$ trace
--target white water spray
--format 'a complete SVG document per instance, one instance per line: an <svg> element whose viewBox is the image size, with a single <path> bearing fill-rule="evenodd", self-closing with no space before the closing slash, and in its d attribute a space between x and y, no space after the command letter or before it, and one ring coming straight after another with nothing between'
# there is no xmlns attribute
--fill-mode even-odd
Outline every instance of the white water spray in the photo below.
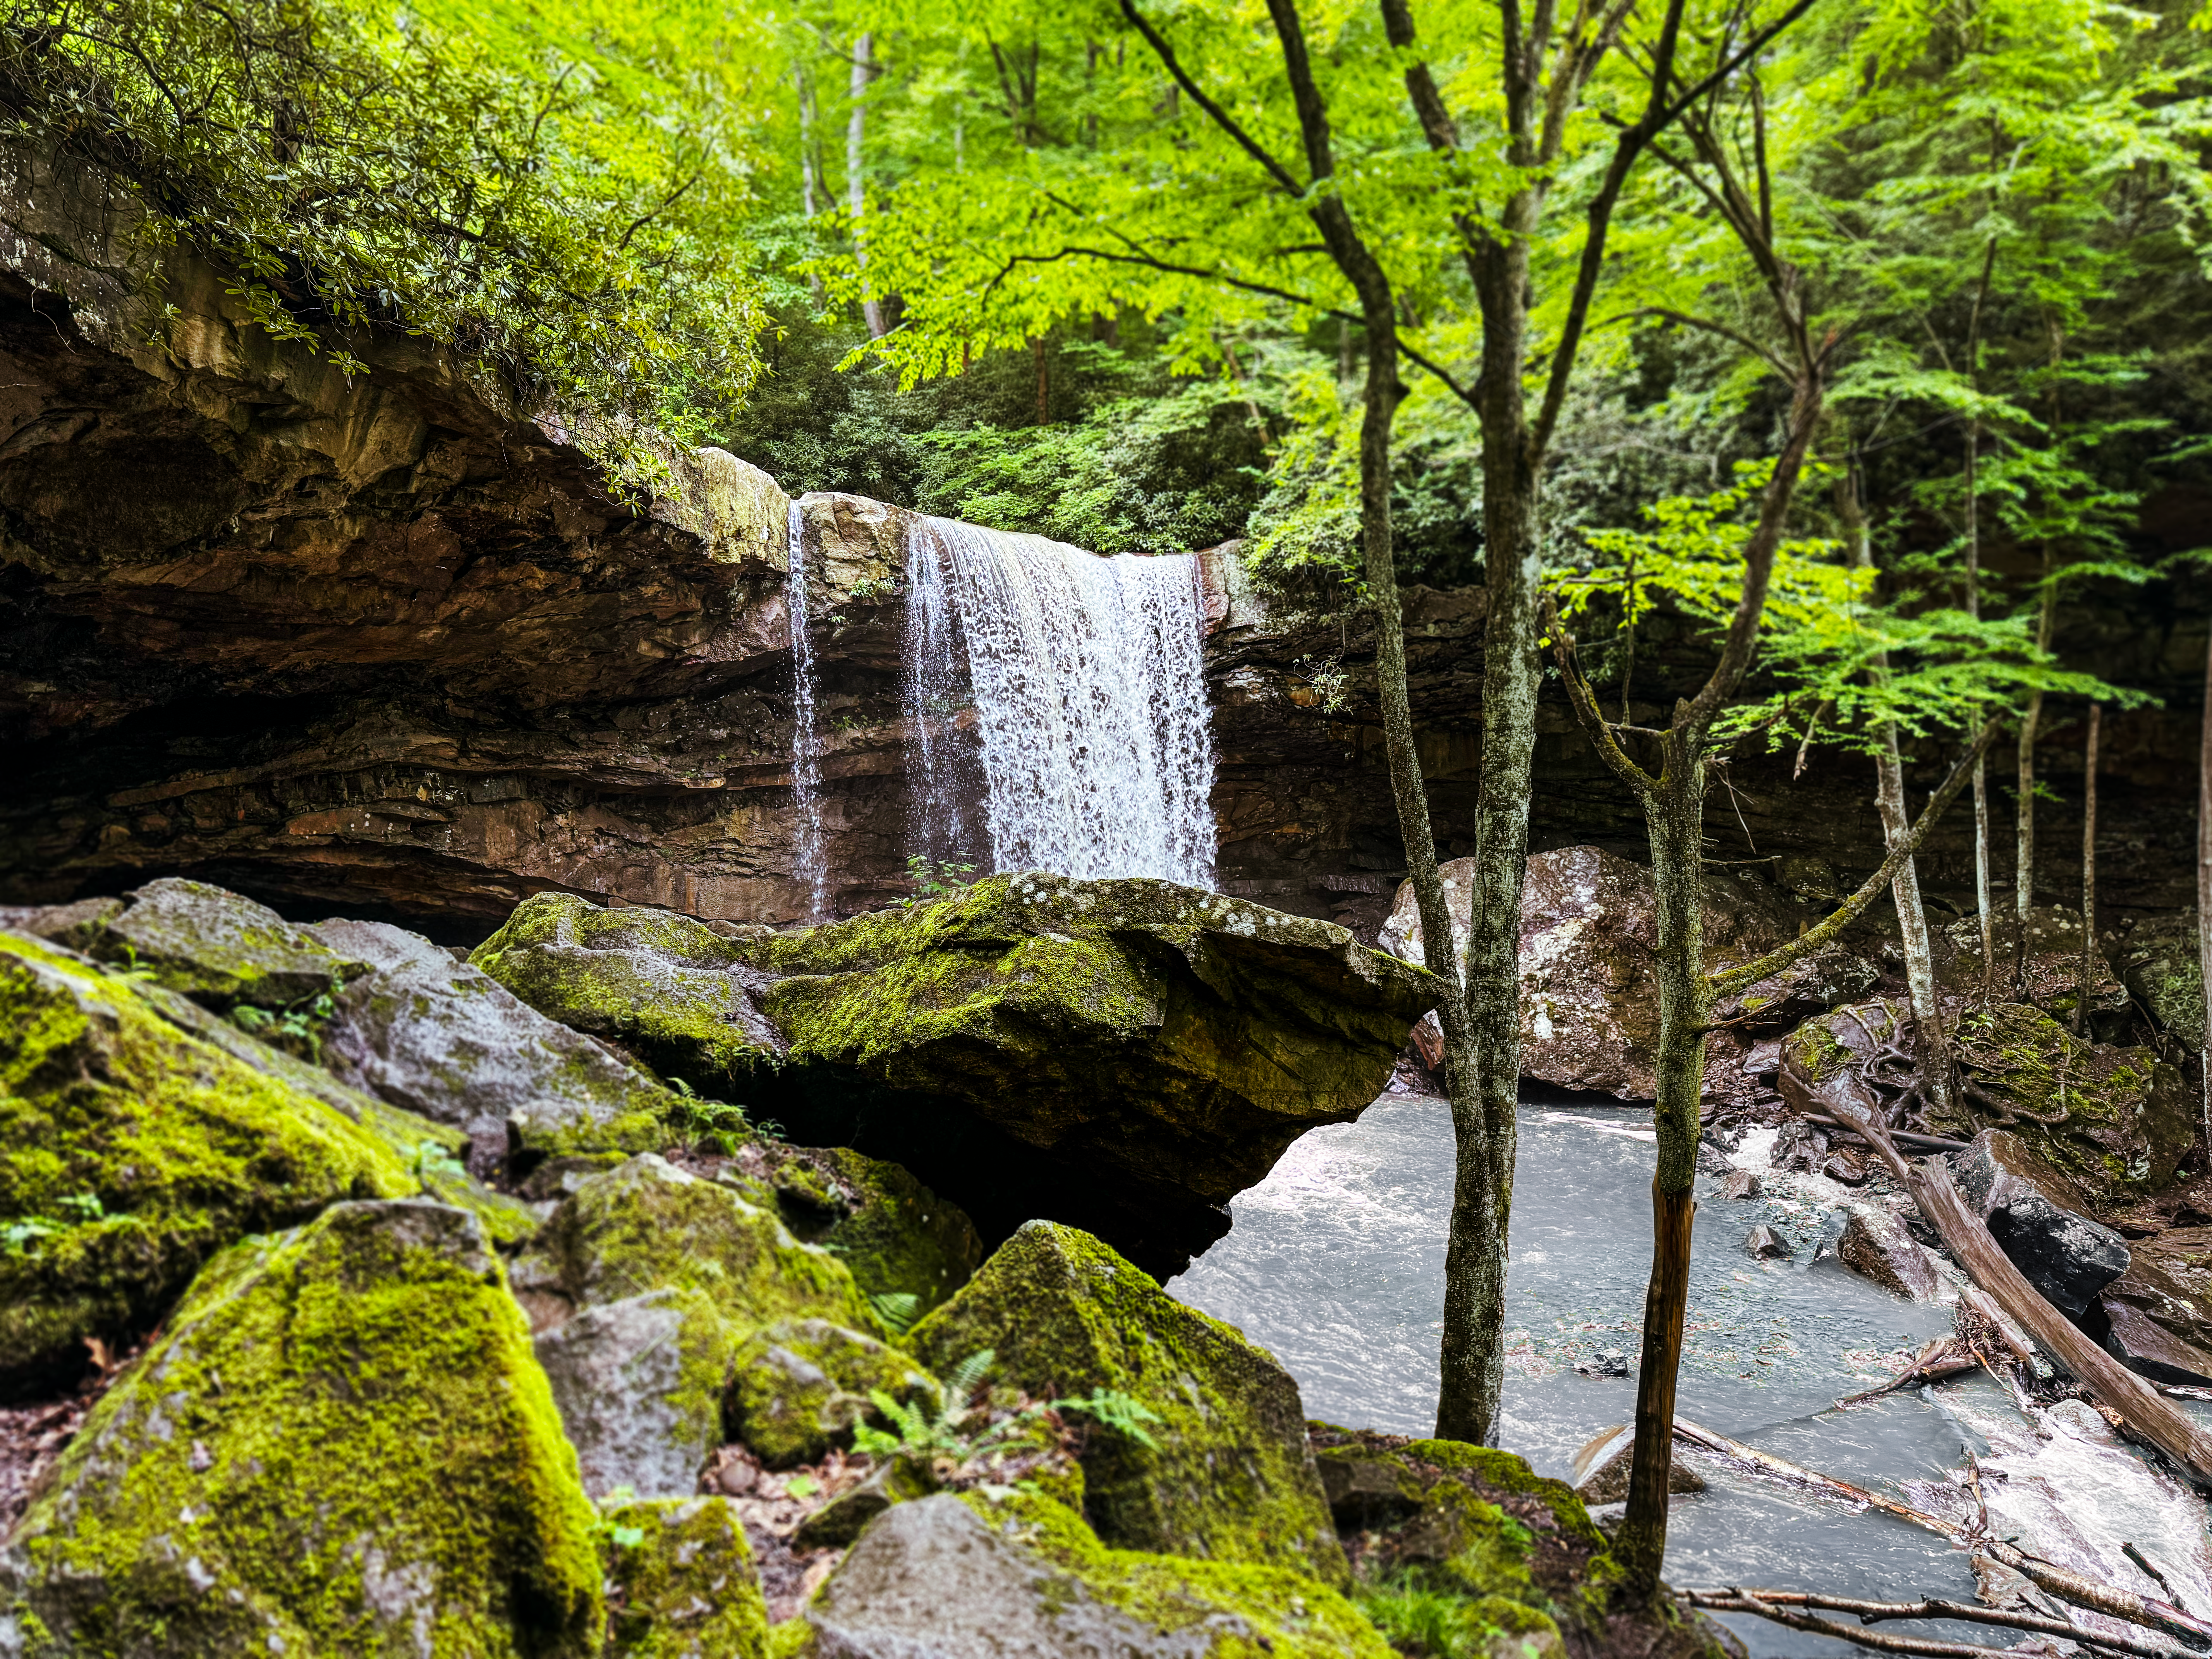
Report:
<svg viewBox="0 0 2212 1659"><path fill-rule="evenodd" d="M1210 888L1216 850L1211 799L1214 763L1203 668L1197 562L1188 556L1104 557L1048 539L927 518L911 533L907 566L908 696L917 842L928 857L963 843L953 715L970 693L980 750L990 867L996 871L1046 870L1078 878L1149 876Z"/></svg>
<svg viewBox="0 0 2212 1659"><path fill-rule="evenodd" d="M809 894L808 920L820 921L825 915L827 879L820 817L820 773L815 699L815 674L810 634L804 523L800 507L793 501L788 514L788 573L786 592L793 670L793 719L791 769L793 795L793 878L806 884Z"/></svg>

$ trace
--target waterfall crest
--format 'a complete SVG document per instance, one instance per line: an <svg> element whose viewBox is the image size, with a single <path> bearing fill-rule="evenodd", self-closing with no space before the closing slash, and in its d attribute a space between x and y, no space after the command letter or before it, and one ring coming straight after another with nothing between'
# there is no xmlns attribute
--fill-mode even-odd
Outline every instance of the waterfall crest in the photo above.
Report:
<svg viewBox="0 0 2212 1659"><path fill-rule="evenodd" d="M786 592L793 675L793 716L791 772L793 794L793 875L808 886L809 920L819 921L825 915L827 878L820 815L820 785L815 675L809 626L809 604L804 522L800 506L793 501L788 513L788 568Z"/></svg>
<svg viewBox="0 0 2212 1659"><path fill-rule="evenodd" d="M917 850L934 861L965 854L993 871L1046 870L1079 878L1152 876L1205 888L1212 885L1216 847L1211 796L1215 766L1202 655L1198 566L1192 556L1103 556L1050 540L939 519L921 519L910 536L907 564L907 696ZM955 717L971 700L979 758L965 754ZM982 823L966 804L981 794Z"/></svg>

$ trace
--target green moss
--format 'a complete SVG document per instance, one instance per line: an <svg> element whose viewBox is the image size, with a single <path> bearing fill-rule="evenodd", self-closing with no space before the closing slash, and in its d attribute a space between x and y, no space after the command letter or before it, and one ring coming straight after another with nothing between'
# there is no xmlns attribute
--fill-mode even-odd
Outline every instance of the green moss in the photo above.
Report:
<svg viewBox="0 0 2212 1659"><path fill-rule="evenodd" d="M0 1252L0 1370L56 1359L86 1335L115 1336L149 1326L210 1254L246 1234L297 1222L344 1197L404 1197L419 1187L406 1157L380 1130L170 1024L149 1008L130 985L27 939L0 933L0 1227L12 1228L13 1247Z"/></svg>
<svg viewBox="0 0 2212 1659"><path fill-rule="evenodd" d="M285 1009L335 991L363 965L346 961L312 935L251 900L204 883L164 878L135 891L129 908L88 929L82 945L88 954L149 974L157 983L222 1010L239 1005Z"/></svg>
<svg viewBox="0 0 2212 1659"><path fill-rule="evenodd" d="M800 1237L834 1253L844 1262L867 1297L912 1297L916 1317L940 1304L972 1275L984 1257L980 1238L964 1210L934 1194L899 1164L875 1159L847 1148L805 1149L763 1140L747 1161L773 1191L786 1220Z"/></svg>
<svg viewBox="0 0 2212 1659"><path fill-rule="evenodd" d="M607 1507L602 1529L607 1586L614 1609L610 1622L608 1654L625 1659L757 1659L768 1650L769 1634L765 1607L746 1533L732 1505L719 1497L635 1502Z"/></svg>
<svg viewBox="0 0 2212 1659"><path fill-rule="evenodd" d="M739 960L738 947L689 917L648 908L603 909L574 895L544 893L524 901L501 928L471 953L471 962L540 1012L577 1030L624 1043L660 1069L702 1088L719 1079L741 1081L778 1058L752 1013L744 985L727 970Z"/></svg>
<svg viewBox="0 0 2212 1659"><path fill-rule="evenodd" d="M934 1402L937 1385L914 1360L872 1337L819 1319L780 1320L755 1333L738 1352L729 1379L725 1415L729 1434L747 1445L768 1468L779 1468L818 1461L834 1444L849 1443L853 1425L872 1413L872 1390L902 1400L923 1396Z"/></svg>
<svg viewBox="0 0 2212 1659"><path fill-rule="evenodd" d="M545 1227L517 1275L555 1282L578 1307L605 1304L668 1286L699 1289L718 1307L738 1339L778 1319L817 1317L858 1331L873 1328L872 1319L845 1266L827 1252L798 1243L773 1212L746 1201L726 1186L696 1179L655 1156L643 1155L580 1182Z"/></svg>
<svg viewBox="0 0 2212 1659"><path fill-rule="evenodd" d="M1296 1384L1272 1358L1231 1328L1168 1297L1152 1279L1090 1235L1055 1224L1032 1221L991 1257L965 1288L908 1334L906 1346L940 1375L979 1350L994 1350L1000 1376L1037 1399L1081 1395L1103 1389L1129 1393L1160 1415L1151 1447L1103 1428L1090 1431L1082 1455L1088 1515L1102 1537L1117 1546L1294 1567L1339 1580L1346 1571L1307 1443Z"/></svg>
<svg viewBox="0 0 2212 1659"><path fill-rule="evenodd" d="M1393 1651L1367 1620L1334 1588L1288 1567L1193 1559L1108 1547L1077 1513L1047 1497L1018 1492L1001 1496L976 1492L960 1499L988 1524L1072 1579L1091 1595L1167 1637L1208 1632L1207 1659L1390 1659Z"/></svg>
<svg viewBox="0 0 2212 1659"><path fill-rule="evenodd" d="M592 1513L524 1325L472 1217L447 1206L407 1202L340 1205L296 1232L246 1241L209 1264L160 1340L98 1404L16 1533L22 1599L52 1634L52 1646L31 1654L362 1653L416 1650L483 1656L579 1656L597 1650L604 1616Z"/></svg>
<svg viewBox="0 0 2212 1659"><path fill-rule="evenodd" d="M1607 1540L1589 1517L1583 1502L1563 1480L1536 1476L1524 1458L1505 1450L1441 1439L1414 1440L1404 1449L1407 1455L1448 1470L1471 1474L1485 1485L1510 1493L1524 1494L1539 1498L1550 1509L1564 1533L1602 1550Z"/></svg>

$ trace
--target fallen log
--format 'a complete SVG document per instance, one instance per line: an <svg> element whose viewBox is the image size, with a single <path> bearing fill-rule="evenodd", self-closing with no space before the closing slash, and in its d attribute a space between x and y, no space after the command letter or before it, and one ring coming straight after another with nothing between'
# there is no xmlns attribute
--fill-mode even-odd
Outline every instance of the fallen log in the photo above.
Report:
<svg viewBox="0 0 2212 1659"><path fill-rule="evenodd" d="M1844 1409L1876 1400L1903 1389L1937 1381L1978 1367L1984 1362L1954 1334L1936 1338L1923 1347L1905 1367L1895 1376L1873 1388L1835 1401L1835 1409Z"/></svg>
<svg viewBox="0 0 2212 1659"><path fill-rule="evenodd" d="M1899 1151L1887 1128L1869 1115L1854 1123L1907 1190L1974 1284L2121 1419L2136 1437L2159 1449L2201 1486L2212 1488L2212 1437L2157 1393L2145 1380L2129 1371L2053 1307L2025 1279L1958 1193L1942 1159L1909 1164Z"/></svg>
<svg viewBox="0 0 2212 1659"><path fill-rule="evenodd" d="M1863 1626L1889 1619L1949 1620L2021 1630L2148 1659L2191 1659L2185 1650L2132 1638L2089 1632L2070 1623L2035 1615L1929 1598L1911 1603L1872 1601L1804 1592L1763 1589L1750 1590L1730 1589L1682 1590L1681 1598L1705 1610L1748 1612L1793 1628L1836 1636L1852 1643L1921 1654L1990 1654L1987 1648L1893 1637L1870 1638ZM1855 1613L1861 1621L1860 1628L1788 1611L1794 1607Z"/></svg>
<svg viewBox="0 0 2212 1659"><path fill-rule="evenodd" d="M1730 1439L1678 1417L1674 1425L1674 1440L1734 1462L1749 1471L1859 1507L1871 1508L1918 1526L2014 1571L2055 1597L2108 1617L2161 1632L2200 1651L2212 1647L2212 1626L2166 1602L2084 1577L2027 1553L2008 1542L1977 1534L1978 1531L1913 1508L1897 1499L1795 1464Z"/></svg>
<svg viewBox="0 0 2212 1659"><path fill-rule="evenodd" d="M1922 1149L1939 1151L1965 1150L1970 1143L1908 1131L1891 1130L1890 1134L1899 1143ZM1838 1128L1861 1139L1865 1139L1854 1124L1827 1115L1807 1113L1802 1115L1805 1120L1825 1127Z"/></svg>

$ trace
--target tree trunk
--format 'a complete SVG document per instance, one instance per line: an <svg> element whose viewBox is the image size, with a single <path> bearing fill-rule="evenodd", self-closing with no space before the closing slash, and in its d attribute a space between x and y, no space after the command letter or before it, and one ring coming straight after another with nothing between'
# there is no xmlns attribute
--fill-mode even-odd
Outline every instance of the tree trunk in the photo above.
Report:
<svg viewBox="0 0 2212 1659"><path fill-rule="evenodd" d="M849 86L850 112L848 128L847 155L848 207L854 223L855 263L865 271L866 261L861 224L865 213L864 141L866 93L877 70L872 58L872 33L864 33L858 37L852 53ZM886 331L881 301L869 292L863 299L864 315L871 339L880 339Z"/></svg>
<svg viewBox="0 0 2212 1659"><path fill-rule="evenodd" d="M2087 1010L2094 983L2094 968L2097 958L2096 930L2096 877L2097 782L2101 706L2092 702L2086 739L2081 913L2083 937L2078 993L2072 1025L2075 1036L2081 1036L2087 1028Z"/></svg>
<svg viewBox="0 0 2212 1659"><path fill-rule="evenodd" d="M2200 732L2200 770L2198 813L2197 896L2199 964L2203 998L2204 1030L2200 1049L2201 1101L2208 1167L2212 1167L2212 636L2209 636Z"/></svg>
<svg viewBox="0 0 2212 1659"><path fill-rule="evenodd" d="M2028 919L2034 900L2035 813L2034 795L2036 781L2033 750L2039 735L2044 695L2039 691L2032 696L2021 724L2017 751L2015 908L2017 928L2014 968L2014 995L2016 1000L2025 998L2025 952ZM2036 641L2039 648L2048 649L2055 620L2055 590L2046 586L2042 595ZM2042 574L2048 579L2052 561L2047 548L2042 558Z"/></svg>
<svg viewBox="0 0 2212 1659"><path fill-rule="evenodd" d="M1905 960L1909 996L1915 1023L1923 1085L1931 1103L1948 1111L1955 1103L1955 1085L1934 971L1931 938L1918 886L1916 864L1908 858L1893 878L1892 890ZM1893 726L1883 732L1883 748L1877 755L1878 803L1887 846L1900 844L1910 827L1900 753Z"/></svg>
<svg viewBox="0 0 2212 1659"><path fill-rule="evenodd" d="M822 182L818 177L819 160L816 131L816 100L812 81L804 63L795 66L793 72L797 94L799 126L803 217L811 222L817 210L817 192ZM819 275L810 274L808 280L810 291L816 310L820 311L825 301L824 286Z"/></svg>
<svg viewBox="0 0 2212 1659"><path fill-rule="evenodd" d="M1671 1441L1686 1302L1694 1200L1692 1197L1709 999L1702 953L1703 799L1705 782L1700 733L1669 731L1664 769L1644 800L1657 907L1660 1030L1656 1062L1658 1159L1653 1185L1654 1252L1644 1316L1628 1509L1613 1551L1626 1571L1626 1606L1648 1604L1656 1595L1666 1542Z"/></svg>
<svg viewBox="0 0 2212 1659"><path fill-rule="evenodd" d="M1977 904L1979 936L1983 961L1983 997L1985 1001L1994 997L1993 920L1991 915L1991 852L1989 806L1985 763L1977 760L1973 781ZM1978 461L1980 433L1978 421L1971 421L1966 431L1965 478L1966 599L1968 614L1977 619L1980 617ZM1970 365L1974 362L1978 343L1978 326L1969 341ZM1986 293L1989 275L1985 270L1982 292ZM1981 306L1978 299L1975 314L1978 325Z"/></svg>

